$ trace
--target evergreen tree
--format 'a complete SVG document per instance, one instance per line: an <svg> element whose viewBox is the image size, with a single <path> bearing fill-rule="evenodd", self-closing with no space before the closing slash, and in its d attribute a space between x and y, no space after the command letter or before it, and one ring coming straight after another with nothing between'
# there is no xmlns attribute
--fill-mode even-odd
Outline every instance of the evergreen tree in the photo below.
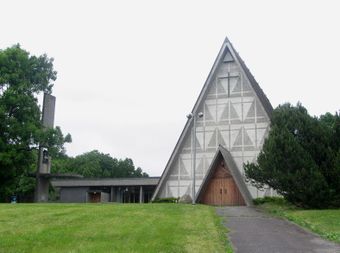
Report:
<svg viewBox="0 0 340 253"><path fill-rule="evenodd" d="M332 115L328 113L318 118L310 116L305 108L300 103L295 107L289 104L284 104L275 109L272 115L271 129L269 134L258 157L256 164L250 162L244 166L246 177L252 184L258 187L270 186L289 201L295 204L307 207L315 207L340 206L340 169L339 120L339 114Z"/></svg>

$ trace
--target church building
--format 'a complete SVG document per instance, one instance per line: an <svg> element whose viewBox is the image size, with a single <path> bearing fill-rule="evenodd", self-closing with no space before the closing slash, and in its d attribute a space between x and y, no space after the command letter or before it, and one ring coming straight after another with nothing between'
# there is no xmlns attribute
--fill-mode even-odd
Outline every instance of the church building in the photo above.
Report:
<svg viewBox="0 0 340 253"><path fill-rule="evenodd" d="M229 40L226 38L190 115L160 179L153 195L152 199L171 197L186 199L199 203L218 205L251 205L254 198L272 195L272 189L261 190L252 186L245 180L243 164L249 162L255 162L269 131L271 114L273 109L268 99Z"/></svg>

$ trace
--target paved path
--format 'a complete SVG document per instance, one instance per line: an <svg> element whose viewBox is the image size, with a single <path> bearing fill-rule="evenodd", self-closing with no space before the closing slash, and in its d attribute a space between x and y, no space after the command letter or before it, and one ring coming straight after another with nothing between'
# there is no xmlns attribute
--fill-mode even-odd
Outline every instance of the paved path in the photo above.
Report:
<svg viewBox="0 0 340 253"><path fill-rule="evenodd" d="M272 217L254 208L248 207L221 207L217 209L217 213L227 219L225 224L229 230L229 236L234 249L236 253L305 253L340 253L340 245L324 240L317 236L308 232L296 225L282 219Z"/></svg>

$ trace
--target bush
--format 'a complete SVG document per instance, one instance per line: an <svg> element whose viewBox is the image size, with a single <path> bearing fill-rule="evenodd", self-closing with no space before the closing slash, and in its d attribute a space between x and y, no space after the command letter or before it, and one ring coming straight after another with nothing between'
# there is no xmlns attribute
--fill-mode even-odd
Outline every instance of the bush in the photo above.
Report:
<svg viewBox="0 0 340 253"><path fill-rule="evenodd" d="M153 203L178 203L179 198L169 197L167 198L156 198L156 199L151 202Z"/></svg>
<svg viewBox="0 0 340 253"><path fill-rule="evenodd" d="M244 166L245 174L250 183L256 187L261 188L269 186L275 190L288 201L297 206L308 208L319 208L340 207L340 117L337 113L334 115L328 113L318 118L310 116L305 108L299 104L295 107L285 103L274 110L271 119L271 129L268 137L265 141L262 150L257 159L257 163L249 163Z"/></svg>
<svg viewBox="0 0 340 253"><path fill-rule="evenodd" d="M271 197L265 196L267 197L253 199L253 204L256 205L261 205L267 203L273 203L281 205L282 204L286 203L285 199L281 197Z"/></svg>

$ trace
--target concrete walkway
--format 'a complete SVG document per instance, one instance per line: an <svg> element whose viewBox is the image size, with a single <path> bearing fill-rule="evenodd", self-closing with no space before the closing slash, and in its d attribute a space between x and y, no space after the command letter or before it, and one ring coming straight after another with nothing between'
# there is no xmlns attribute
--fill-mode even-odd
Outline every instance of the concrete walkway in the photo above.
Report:
<svg viewBox="0 0 340 253"><path fill-rule="evenodd" d="M225 224L229 230L229 237L236 253L302 253L306 252L311 253L340 253L340 245L325 240L301 228L300 227L282 219L272 217L254 208L248 207L221 207L217 209L217 213L225 218L226 223Z"/></svg>

